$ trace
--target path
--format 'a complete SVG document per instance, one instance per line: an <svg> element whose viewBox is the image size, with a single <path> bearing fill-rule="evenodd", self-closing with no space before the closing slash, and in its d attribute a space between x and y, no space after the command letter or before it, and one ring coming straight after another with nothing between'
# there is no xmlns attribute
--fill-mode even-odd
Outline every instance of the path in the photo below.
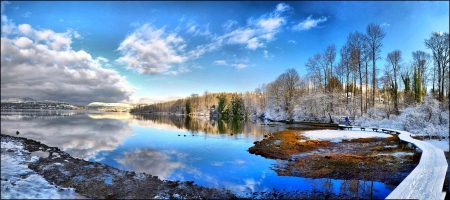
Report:
<svg viewBox="0 0 450 200"><path fill-rule="evenodd" d="M392 129L383 129L389 132L394 132L398 134L400 140L410 143L421 149L422 153L419 163L416 167L385 199L429 199L436 200L445 198L446 192L443 191L443 187L448 166L443 150L440 149L431 144L418 140L414 139L410 137L411 133L404 131L400 131ZM361 128L359 127L350 127L353 128Z"/></svg>
<svg viewBox="0 0 450 200"><path fill-rule="evenodd" d="M440 199L444 199L446 194L443 190L444 181L448 165L443 151L431 144L411 138L409 132L388 129L399 133L400 140L411 143L422 150L422 155L418 165L391 193L386 199L431 199L435 200Z"/></svg>

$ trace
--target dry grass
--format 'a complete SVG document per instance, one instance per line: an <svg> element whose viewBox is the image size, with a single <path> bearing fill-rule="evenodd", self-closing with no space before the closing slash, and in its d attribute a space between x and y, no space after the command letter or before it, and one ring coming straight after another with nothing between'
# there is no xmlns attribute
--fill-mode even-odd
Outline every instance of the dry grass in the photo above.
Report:
<svg viewBox="0 0 450 200"><path fill-rule="evenodd" d="M300 140L308 140L305 136L300 134L300 131L294 130L286 130L279 132L273 133L273 137L268 138L258 142L255 142L255 146L249 148L249 152L253 154L260 155L267 158L279 159L288 160L292 155L310 151L316 149L320 147L324 147L330 145L331 143L327 141L310 140L306 142L300 142ZM279 141L280 145L276 145L276 141Z"/></svg>

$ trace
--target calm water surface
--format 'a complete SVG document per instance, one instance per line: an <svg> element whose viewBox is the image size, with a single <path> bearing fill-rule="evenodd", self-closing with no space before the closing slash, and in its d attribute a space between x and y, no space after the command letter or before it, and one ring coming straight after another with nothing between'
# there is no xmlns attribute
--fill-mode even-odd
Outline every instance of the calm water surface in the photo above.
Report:
<svg viewBox="0 0 450 200"><path fill-rule="evenodd" d="M120 169L147 173L158 176L164 180L195 181L196 184L203 186L229 189L238 194L243 195L258 191L267 191L272 189L303 190L308 191L315 189L327 192L344 193L365 197L372 192L374 198L384 198L393 190L378 182L373 182L359 181L349 181L326 179L313 179L297 177L278 176L271 168L277 161L248 153L248 148L252 146L254 141L262 139L264 134L285 129L286 125L281 124L273 127L261 126L261 122L226 123L221 121L215 121L208 118L188 118L180 116L135 115L127 113L94 113L75 111L41 111L7 112L1 111L1 133L13 135L19 130L20 136L38 140L50 146L56 146L75 157L107 164Z"/></svg>

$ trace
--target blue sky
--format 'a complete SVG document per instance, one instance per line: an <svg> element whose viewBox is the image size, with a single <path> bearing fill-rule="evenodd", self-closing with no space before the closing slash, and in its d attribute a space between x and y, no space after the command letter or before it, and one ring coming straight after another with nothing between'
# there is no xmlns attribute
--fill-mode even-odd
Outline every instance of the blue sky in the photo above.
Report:
<svg viewBox="0 0 450 200"><path fill-rule="evenodd" d="M295 68L302 77L307 74L305 66L307 59L317 53L322 53L328 45L335 44L339 51L350 33L355 31L364 32L367 25L372 22L381 24L386 33L381 54L383 58L376 63L379 69L384 70L384 59L387 53L397 49L402 51L405 63L411 61L411 52L419 50L430 52L423 44L431 32L440 31L449 32L449 2L278 2L274 1L256 2L92 2L71 2L2 2L2 98L21 96L26 96L40 100L46 99L59 100L77 104L85 104L96 101L107 102L154 102L186 97L193 93L216 92L239 92L252 91L261 84L271 82L287 69ZM338 55L334 64L340 62Z"/></svg>

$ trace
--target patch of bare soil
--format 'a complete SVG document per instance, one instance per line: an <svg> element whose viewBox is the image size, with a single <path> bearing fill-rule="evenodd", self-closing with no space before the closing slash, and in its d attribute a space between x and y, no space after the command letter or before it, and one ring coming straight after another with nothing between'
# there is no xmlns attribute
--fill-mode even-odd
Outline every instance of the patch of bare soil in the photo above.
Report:
<svg viewBox="0 0 450 200"><path fill-rule="evenodd" d="M273 137L267 137L261 141L257 141L254 146L249 149L249 152L268 158L288 160L272 168L279 174L277 175L307 177L308 178L329 178L347 180L358 180L379 181L391 186L397 186L417 165L420 159L421 153L417 152L414 147L403 143L399 143L397 135L393 135L389 138L366 138L346 140L340 143L335 143L324 141L309 140L297 130L287 130L271 134Z"/></svg>
<svg viewBox="0 0 450 200"><path fill-rule="evenodd" d="M31 163L28 167L45 178L49 182L59 186L75 188L76 192L89 198L124 199L151 199L155 198L200 199L233 199L237 197L228 190L222 189L208 188L196 185L193 181L174 181L160 180L157 176L153 176L149 174L126 171L102 164L83 160L71 157L70 155L56 147L49 147L46 145L30 139L5 135L1 134L2 139L15 140L22 142L24 145L24 149L30 152L39 151L49 152L49 156L45 158L41 157L38 161Z"/></svg>

